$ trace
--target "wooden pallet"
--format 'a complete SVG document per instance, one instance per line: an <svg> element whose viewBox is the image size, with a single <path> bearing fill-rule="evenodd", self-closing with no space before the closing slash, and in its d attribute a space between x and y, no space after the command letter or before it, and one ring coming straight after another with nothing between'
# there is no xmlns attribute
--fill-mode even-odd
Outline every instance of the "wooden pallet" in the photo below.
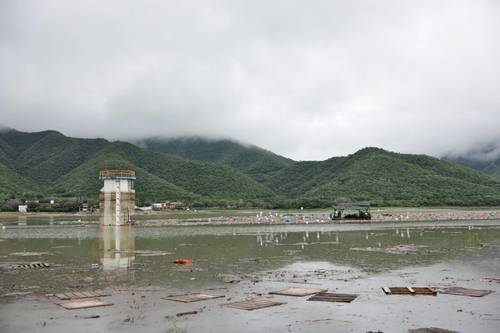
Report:
<svg viewBox="0 0 500 333"><path fill-rule="evenodd" d="M162 299L180 302L188 303L206 300L221 298L225 297L225 295L217 295L201 293L189 293L191 294L175 295L170 295L166 297L162 298Z"/></svg>
<svg viewBox="0 0 500 333"><path fill-rule="evenodd" d="M81 309L97 307L108 306L110 306L114 304L95 299L86 299L84 300L74 301L57 303L57 305L69 310Z"/></svg>
<svg viewBox="0 0 500 333"><path fill-rule="evenodd" d="M349 303L356 299L359 296L356 294L350 294L332 293L322 292L316 294L308 299L306 300L311 301L315 301L334 302L338 302Z"/></svg>
<svg viewBox="0 0 500 333"><path fill-rule="evenodd" d="M54 296L61 300L72 300L79 299L92 298L99 297L112 296L109 294L107 294L101 291L88 291L80 292L77 291L73 292L61 293L53 295Z"/></svg>
<svg viewBox="0 0 500 333"><path fill-rule="evenodd" d="M287 303L282 302L278 302L267 299L258 298L254 298L249 300L231 303L225 305L225 306L238 309L250 311L258 309L282 305Z"/></svg>
<svg viewBox="0 0 500 333"><path fill-rule="evenodd" d="M388 295L426 295L435 296L437 295L437 291L435 289L428 287L382 287L383 291Z"/></svg>
<svg viewBox="0 0 500 333"><path fill-rule="evenodd" d="M326 292L326 290L324 289L310 288L301 288L291 287L293 288L284 289L282 290L269 292L269 294L277 295L292 296L300 297L312 295L322 292Z"/></svg>
<svg viewBox="0 0 500 333"><path fill-rule="evenodd" d="M446 288L440 291L440 293L454 295L466 296L475 297L482 297L490 294L494 292L495 291L489 290L471 289L459 287L449 287L451 288Z"/></svg>
<svg viewBox="0 0 500 333"><path fill-rule="evenodd" d="M17 265L13 268L22 269L35 269L48 268L51 266L47 263L43 262L32 262L34 263L22 264Z"/></svg>

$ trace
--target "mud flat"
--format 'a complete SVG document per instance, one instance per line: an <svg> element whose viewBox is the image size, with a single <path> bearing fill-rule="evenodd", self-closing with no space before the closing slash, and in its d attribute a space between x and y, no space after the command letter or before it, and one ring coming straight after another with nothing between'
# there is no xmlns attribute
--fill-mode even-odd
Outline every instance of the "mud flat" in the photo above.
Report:
<svg viewBox="0 0 500 333"><path fill-rule="evenodd" d="M110 228L91 226L10 227L0 231L0 326L3 332L119 332L260 332L402 332L423 327L436 327L461 332L497 332L500 321L500 249L500 222L490 221L474 224L469 221L463 224L456 222L414 223L411 228L405 223L350 225L266 225L204 226L170 228L142 227ZM66 311L45 294L100 290L112 296L100 298L111 306ZM492 290L492 294L482 297L471 297L440 294L433 296L385 295L383 286L408 286L442 288L459 287ZM308 302L306 297L293 297L268 294L291 287L326 289L330 292L360 295L350 303ZM251 311L229 308L226 304L256 297L287 304ZM184 303L165 300L165 296L188 292L217 293L226 297L192 303ZM37 261L49 263L51 267L37 270L14 269L12 265L20 262ZM172 264L178 258L189 258L194 262L190 267Z"/></svg>

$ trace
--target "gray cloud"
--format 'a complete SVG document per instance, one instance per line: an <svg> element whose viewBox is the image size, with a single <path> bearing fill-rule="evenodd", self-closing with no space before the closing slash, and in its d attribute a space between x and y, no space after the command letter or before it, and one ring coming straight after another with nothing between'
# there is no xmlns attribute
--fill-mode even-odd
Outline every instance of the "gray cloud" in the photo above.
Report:
<svg viewBox="0 0 500 333"><path fill-rule="evenodd" d="M351 152L366 146L377 146L396 151L438 155L464 153L477 147L500 142L500 42L500 4L496 1L435 1L209 1L25 1L4 0L0 4L0 123L22 130L56 129L73 136L118 138L152 136L202 135L212 137L228 137L255 144L296 159L322 159Z"/></svg>

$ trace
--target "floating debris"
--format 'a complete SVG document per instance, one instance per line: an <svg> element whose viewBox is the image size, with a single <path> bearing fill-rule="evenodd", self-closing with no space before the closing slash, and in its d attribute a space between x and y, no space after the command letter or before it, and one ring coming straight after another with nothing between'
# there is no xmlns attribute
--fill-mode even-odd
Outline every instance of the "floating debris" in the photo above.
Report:
<svg viewBox="0 0 500 333"><path fill-rule="evenodd" d="M193 264L193 260L191 259L177 259L173 261L174 264L188 266L192 266Z"/></svg>
<svg viewBox="0 0 500 333"><path fill-rule="evenodd" d="M383 291L388 295L428 295L435 296L437 295L437 291L435 289L428 287L382 287Z"/></svg>
<svg viewBox="0 0 500 333"><path fill-rule="evenodd" d="M482 297L490 294L494 292L495 291L489 290L471 289L459 287L449 287L439 291L441 292L439 293L454 295L466 296L475 297Z"/></svg>
<svg viewBox="0 0 500 333"><path fill-rule="evenodd" d="M309 301L314 301L335 302L340 302L349 303L356 299L359 295L355 294L349 294L333 293L321 292L307 299Z"/></svg>
<svg viewBox="0 0 500 333"><path fill-rule="evenodd" d="M162 299L180 302L187 303L220 298L224 298L226 296L224 295L217 295L201 293L188 293L190 294L176 295L170 295L166 297L162 298Z"/></svg>
<svg viewBox="0 0 500 333"><path fill-rule="evenodd" d="M250 311L258 309L282 305L287 303L282 302L278 302L267 299L257 298L252 299L238 302L237 302L226 304L225 306L238 309Z"/></svg>
<svg viewBox="0 0 500 333"><path fill-rule="evenodd" d="M300 297L312 295L322 292L326 292L326 290L324 289L310 288L292 288L294 287L286 289L277 291L269 292L269 294L279 295Z"/></svg>
<svg viewBox="0 0 500 333"><path fill-rule="evenodd" d="M85 299L87 300L76 301L57 303L56 304L64 308L69 310L80 309L90 308L97 307L110 306L114 304L112 303L105 302L97 299Z"/></svg>

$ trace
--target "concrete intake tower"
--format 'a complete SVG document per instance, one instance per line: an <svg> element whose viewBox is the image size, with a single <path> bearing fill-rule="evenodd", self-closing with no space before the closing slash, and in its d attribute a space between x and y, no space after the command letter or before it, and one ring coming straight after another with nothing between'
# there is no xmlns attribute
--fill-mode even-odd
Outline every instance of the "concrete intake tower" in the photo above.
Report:
<svg viewBox="0 0 500 333"><path fill-rule="evenodd" d="M104 181L104 185L100 192L99 201L99 207L102 214L101 225L114 226L118 226L131 223L131 215L134 211L135 207L135 195L134 182L136 178L135 176L135 172L130 170L106 170L106 169L100 172L100 179Z"/></svg>

